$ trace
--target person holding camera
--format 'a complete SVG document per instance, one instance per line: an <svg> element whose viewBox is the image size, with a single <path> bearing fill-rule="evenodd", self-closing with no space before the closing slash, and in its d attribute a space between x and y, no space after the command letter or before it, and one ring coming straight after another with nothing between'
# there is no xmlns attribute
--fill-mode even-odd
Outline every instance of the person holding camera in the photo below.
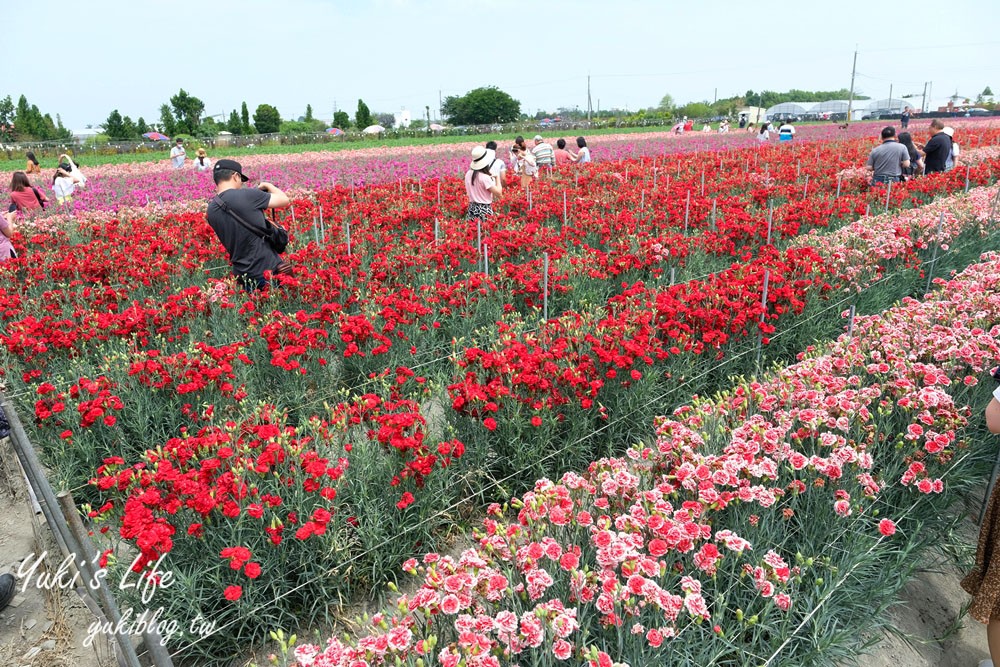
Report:
<svg viewBox="0 0 1000 667"><path fill-rule="evenodd" d="M968 611L969 615L986 626L988 645L992 660L983 660L979 667L992 667L1000 664L1000 515L1000 485L994 485L989 495L982 525L980 531L974 568L961 582L961 587L973 597ZM1000 386L998 386L985 410L986 427L992 434L1000 434ZM992 375L1000 384L1000 367Z"/></svg>
<svg viewBox="0 0 1000 667"><path fill-rule="evenodd" d="M229 255L234 275L246 291L262 289L268 285L266 274L276 275L290 273L292 267L279 255L283 249L275 249L277 229L269 223L264 214L264 210L288 207L291 203L289 197L273 184L263 182L254 188L244 188L249 178L243 174L241 164L231 159L220 159L213 166L213 179L216 185L216 196L208 203L207 220Z"/></svg>
<svg viewBox="0 0 1000 667"><path fill-rule="evenodd" d="M501 182L503 181L507 167L505 161L501 158L494 157L493 163L489 166L489 172L491 176ZM495 156L498 146L496 141L491 140L485 143L485 149L493 150Z"/></svg>
<svg viewBox="0 0 1000 667"><path fill-rule="evenodd" d="M469 168L465 175L466 191L470 201L466 220L478 219L483 220L494 215L492 205L494 198L502 195L502 181L498 178L494 178L490 173L491 167L496 160L495 152L482 146L475 146L471 153L472 158Z"/></svg>
<svg viewBox="0 0 1000 667"><path fill-rule="evenodd" d="M183 141L181 138L177 138L174 146L170 152L170 159L174 169L183 169L186 158L186 152L183 145Z"/></svg>
<svg viewBox="0 0 1000 667"><path fill-rule="evenodd" d="M513 170L515 174L520 174L521 178L521 186L525 188L530 184L533 178L537 175L538 171L534 154L526 147L523 137L517 136L510 152L513 165Z"/></svg>

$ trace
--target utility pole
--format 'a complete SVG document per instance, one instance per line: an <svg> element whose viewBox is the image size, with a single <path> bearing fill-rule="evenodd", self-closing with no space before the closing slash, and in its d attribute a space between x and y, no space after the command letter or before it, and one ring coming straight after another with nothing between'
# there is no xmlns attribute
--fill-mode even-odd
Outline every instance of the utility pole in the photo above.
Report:
<svg viewBox="0 0 1000 667"><path fill-rule="evenodd" d="M442 92L439 88L439 117L438 115L439 123L443 116Z"/></svg>
<svg viewBox="0 0 1000 667"><path fill-rule="evenodd" d="M854 93L854 89L857 55L857 45L855 50L852 68L850 91L848 108L847 113L847 123L851 122L852 118L852 109Z"/></svg>
<svg viewBox="0 0 1000 667"><path fill-rule="evenodd" d="M718 92L717 86L714 90L714 93L713 104L717 103L717 90Z"/></svg>
<svg viewBox="0 0 1000 667"><path fill-rule="evenodd" d="M591 90L590 85L590 74L588 74L587 79L587 119L589 123L592 118Z"/></svg>
<svg viewBox="0 0 1000 667"><path fill-rule="evenodd" d="M892 101L893 85L891 82L890 86L889 97L889 108L891 112L892 110L892 105L893 107Z"/></svg>
<svg viewBox="0 0 1000 667"><path fill-rule="evenodd" d="M924 87L923 96L922 100L921 113L927 113L927 94L928 82L925 82Z"/></svg>

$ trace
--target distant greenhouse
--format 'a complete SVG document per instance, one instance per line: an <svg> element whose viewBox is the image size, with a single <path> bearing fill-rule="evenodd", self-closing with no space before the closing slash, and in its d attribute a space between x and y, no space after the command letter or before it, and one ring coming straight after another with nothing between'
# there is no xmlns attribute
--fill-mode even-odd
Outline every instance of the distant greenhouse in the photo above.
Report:
<svg viewBox="0 0 1000 667"><path fill-rule="evenodd" d="M848 110L849 100L830 100L823 102L817 103L811 108L810 113L815 114L846 114ZM857 104L852 108L857 108Z"/></svg>
<svg viewBox="0 0 1000 667"><path fill-rule="evenodd" d="M786 102L769 107L766 111L765 116L767 119L784 118L792 116L797 117L803 116L811 110L815 103L807 102L798 103L794 102Z"/></svg>
<svg viewBox="0 0 1000 667"><path fill-rule="evenodd" d="M872 100L865 108L870 112L879 111L883 113L889 113L894 114L902 112L904 108L908 107L913 109L915 105L908 100L895 98L888 99Z"/></svg>

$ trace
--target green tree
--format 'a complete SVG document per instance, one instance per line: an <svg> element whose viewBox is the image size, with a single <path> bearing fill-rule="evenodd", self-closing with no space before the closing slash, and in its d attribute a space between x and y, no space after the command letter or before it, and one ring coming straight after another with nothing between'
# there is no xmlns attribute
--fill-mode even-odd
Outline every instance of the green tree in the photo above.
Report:
<svg viewBox="0 0 1000 667"><path fill-rule="evenodd" d="M100 126L105 134L106 134L112 139L123 139L129 137L125 132L123 119L118 110L114 109L109 115L105 122Z"/></svg>
<svg viewBox="0 0 1000 667"><path fill-rule="evenodd" d="M373 119L368 106L359 98L354 122L358 129L365 129L373 124Z"/></svg>
<svg viewBox="0 0 1000 667"><path fill-rule="evenodd" d="M304 121L308 123L314 120L313 114L313 110L311 104L307 104L305 116Z"/></svg>
<svg viewBox="0 0 1000 667"><path fill-rule="evenodd" d="M212 137L217 136L220 130L225 128L223 126L219 125L214 118L209 117L204 119L199 126L197 132L197 136L202 137Z"/></svg>
<svg viewBox="0 0 1000 667"><path fill-rule="evenodd" d="M169 136L173 136L177 129L177 125L169 105L163 104L160 108L160 128L163 133Z"/></svg>
<svg viewBox="0 0 1000 667"><path fill-rule="evenodd" d="M254 123L257 133L264 134L275 133L279 131L281 123L280 114L276 108L267 104L259 104L253 116Z"/></svg>
<svg viewBox="0 0 1000 667"><path fill-rule="evenodd" d="M56 139L62 141L67 141L72 139L72 132L63 125L61 118L58 113L56 116L56 128L57 132Z"/></svg>
<svg viewBox="0 0 1000 667"><path fill-rule="evenodd" d="M347 112L341 110L335 112L333 116L333 126L346 131L351 126L351 122Z"/></svg>
<svg viewBox="0 0 1000 667"><path fill-rule="evenodd" d="M54 140L57 136L57 129L55 123L50 114L46 113L42 118L41 128L42 128L41 133L45 140Z"/></svg>
<svg viewBox="0 0 1000 667"><path fill-rule="evenodd" d="M230 115L226 126L226 130L235 135L239 135L243 134L243 124L238 112L234 109Z"/></svg>
<svg viewBox="0 0 1000 667"><path fill-rule="evenodd" d="M201 115L204 111L205 105L201 100L180 89L178 93L170 98L170 103L172 107L176 121L176 128L180 133L194 135L201 122Z"/></svg>
<svg viewBox="0 0 1000 667"><path fill-rule="evenodd" d="M379 113L375 115L376 122L381 126L390 129L394 127L395 122L395 118L393 114L389 113Z"/></svg>
<svg viewBox="0 0 1000 667"><path fill-rule="evenodd" d="M123 138L128 139L133 139L137 137L136 126L129 116L124 116L122 123Z"/></svg>
<svg viewBox="0 0 1000 667"><path fill-rule="evenodd" d="M675 102L673 97L669 93L664 95L661 99L659 104L657 110L665 113L670 112L675 108Z"/></svg>
<svg viewBox="0 0 1000 667"><path fill-rule="evenodd" d="M11 96L7 95L0 103L0 140L12 141L14 138L15 108Z"/></svg>
<svg viewBox="0 0 1000 667"><path fill-rule="evenodd" d="M25 138L31 134L32 127L30 107L26 98L23 93L19 98L16 109L14 126L16 134L18 138Z"/></svg>
<svg viewBox="0 0 1000 667"><path fill-rule="evenodd" d="M444 101L442 109L443 113L451 123L460 125L477 124L504 123L516 121L520 115L520 103L505 92L493 86L476 88L462 96L449 96Z"/></svg>
<svg viewBox="0 0 1000 667"><path fill-rule="evenodd" d="M282 134L304 134L313 132L313 124L302 121L282 120L278 131Z"/></svg>
<svg viewBox="0 0 1000 667"><path fill-rule="evenodd" d="M686 116L691 119L702 118L706 118L712 115L712 109L708 104L701 102L693 102L677 109L676 114L682 116Z"/></svg>
<svg viewBox="0 0 1000 667"><path fill-rule="evenodd" d="M247 103L243 100L241 110L241 118L243 129L241 134L252 134L253 129L250 123L248 110Z"/></svg>
<svg viewBox="0 0 1000 667"><path fill-rule="evenodd" d="M48 130L43 117L37 105L30 105L24 95L21 95L17 105L15 120L15 134L17 138L24 139L31 139L44 140L50 138Z"/></svg>
<svg viewBox="0 0 1000 667"><path fill-rule="evenodd" d="M136 136L140 137L144 134L150 132L150 129L143 117L139 117L136 123Z"/></svg>

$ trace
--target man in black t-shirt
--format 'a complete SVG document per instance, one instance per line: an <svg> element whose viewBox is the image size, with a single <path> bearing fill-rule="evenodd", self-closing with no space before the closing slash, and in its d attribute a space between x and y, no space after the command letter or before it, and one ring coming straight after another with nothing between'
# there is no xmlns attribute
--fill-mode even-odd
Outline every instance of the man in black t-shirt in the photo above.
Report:
<svg viewBox="0 0 1000 667"><path fill-rule="evenodd" d="M922 149L925 155L925 173L928 174L938 172L944 172L947 158L951 150L951 140L949 136L941 131L944 129L944 123L939 119L934 119L930 125L930 133L932 137L923 147L917 146Z"/></svg>
<svg viewBox="0 0 1000 667"><path fill-rule="evenodd" d="M262 237L268 233L268 224L263 211L270 208L284 208L291 204L289 197L273 184L262 182L255 188L243 188L249 178L243 174L241 165L234 160L222 159L216 162L213 168L213 178L216 185L216 196L222 200L231 211L227 212L214 198L208 205L207 216L208 221L229 255L234 274L249 292L266 286L265 272L276 272L283 260ZM236 216L255 229L260 229L259 234L243 225Z"/></svg>

